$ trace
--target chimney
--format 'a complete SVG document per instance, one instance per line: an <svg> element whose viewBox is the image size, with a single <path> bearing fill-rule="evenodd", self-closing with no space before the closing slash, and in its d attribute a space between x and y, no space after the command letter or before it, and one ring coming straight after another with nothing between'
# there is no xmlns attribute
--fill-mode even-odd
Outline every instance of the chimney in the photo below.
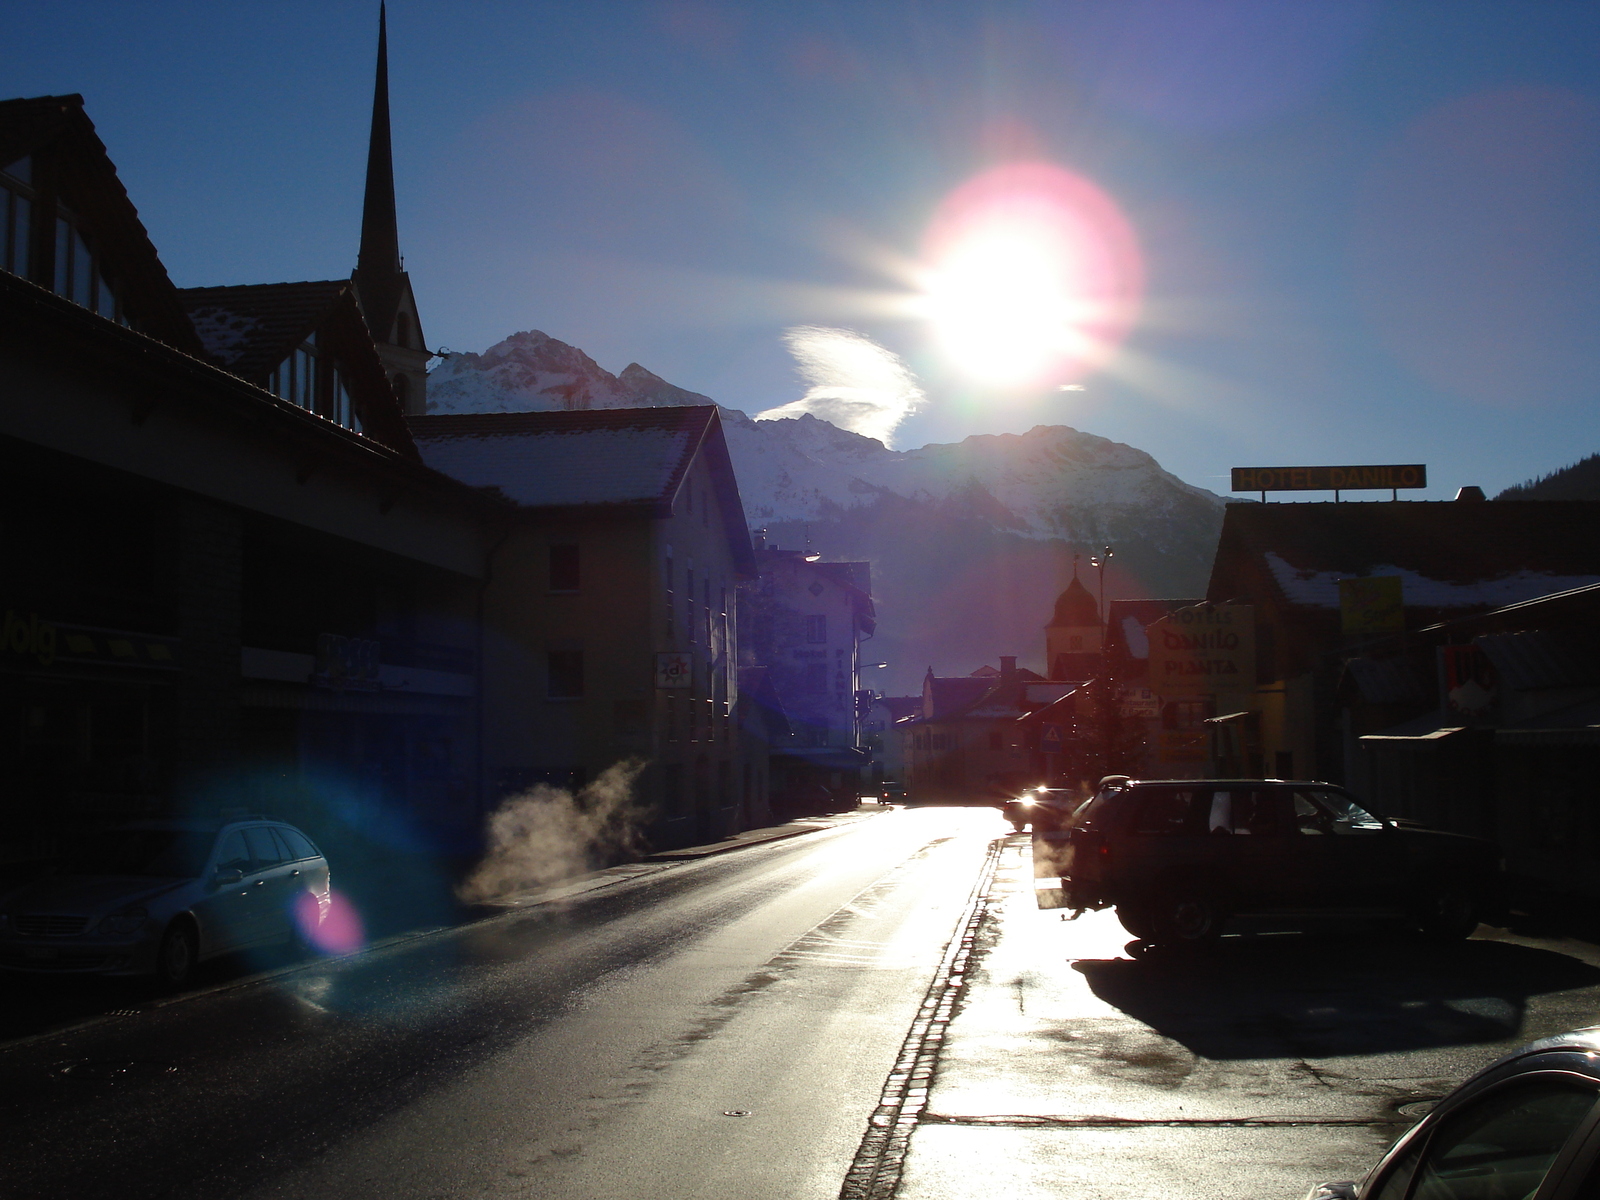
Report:
<svg viewBox="0 0 1600 1200"><path fill-rule="evenodd" d="M1017 656L999 656L1001 681L1007 681L1015 676L1017 669L1016 665L1017 661Z"/></svg>
<svg viewBox="0 0 1600 1200"><path fill-rule="evenodd" d="M1455 500L1459 502L1481 502L1487 499L1481 486L1471 485L1459 487Z"/></svg>

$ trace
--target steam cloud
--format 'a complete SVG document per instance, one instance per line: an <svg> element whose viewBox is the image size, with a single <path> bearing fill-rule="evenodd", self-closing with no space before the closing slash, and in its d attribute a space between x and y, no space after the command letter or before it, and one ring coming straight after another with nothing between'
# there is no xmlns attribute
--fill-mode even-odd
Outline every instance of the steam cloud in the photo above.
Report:
<svg viewBox="0 0 1600 1200"><path fill-rule="evenodd" d="M617 855L637 852L642 845L639 828L642 812L633 801L633 783L644 764L633 760L616 763L575 794L543 783L506 799L488 820L489 849L483 860L457 889L458 898L469 903L479 903L542 887L596 867Z"/></svg>
<svg viewBox="0 0 1600 1200"><path fill-rule="evenodd" d="M837 426L881 441L887 446L896 427L922 403L924 396L907 364L888 349L853 331L815 326L799 326L788 329L783 337L802 378L811 385L802 399L756 414L758 420L790 418L809 413Z"/></svg>

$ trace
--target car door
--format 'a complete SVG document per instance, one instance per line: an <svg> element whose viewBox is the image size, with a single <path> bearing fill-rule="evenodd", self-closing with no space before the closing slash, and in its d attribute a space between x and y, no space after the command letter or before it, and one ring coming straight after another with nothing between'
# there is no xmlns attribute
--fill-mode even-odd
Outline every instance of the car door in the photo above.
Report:
<svg viewBox="0 0 1600 1200"><path fill-rule="evenodd" d="M1294 884L1297 872L1293 863L1289 801L1281 789L1222 785L1212 790L1206 821L1208 854L1238 911L1276 911L1297 906Z"/></svg>
<svg viewBox="0 0 1600 1200"><path fill-rule="evenodd" d="M257 892L255 940L259 942L284 940L291 934L292 874L294 868L283 842L268 825L245 827L244 835L251 854L253 870L248 883Z"/></svg>
<svg viewBox="0 0 1600 1200"><path fill-rule="evenodd" d="M285 870L287 877L285 891L288 914L293 921L300 922L304 915L297 912L302 896L309 895L315 898L325 897L328 889L329 873L326 861L303 834L290 826L274 826L273 831L285 848Z"/></svg>
<svg viewBox="0 0 1600 1200"><path fill-rule="evenodd" d="M252 883L253 860L242 830L233 828L221 838L206 877L207 895L194 906L201 922L203 939L202 953L207 954L237 949L250 944L257 937L259 896ZM238 877L218 885L218 876L238 872Z"/></svg>
<svg viewBox="0 0 1600 1200"><path fill-rule="evenodd" d="M1596 1095L1592 1082L1568 1074L1540 1074L1497 1086L1443 1115L1382 1169L1363 1192L1364 1200L1533 1200L1555 1189L1584 1132L1592 1127Z"/></svg>
<svg viewBox="0 0 1600 1200"><path fill-rule="evenodd" d="M1387 911L1398 907L1406 880L1397 858L1401 848L1393 831L1342 793L1330 789L1306 788L1293 792L1296 856L1301 869L1297 885L1309 908L1328 910Z"/></svg>

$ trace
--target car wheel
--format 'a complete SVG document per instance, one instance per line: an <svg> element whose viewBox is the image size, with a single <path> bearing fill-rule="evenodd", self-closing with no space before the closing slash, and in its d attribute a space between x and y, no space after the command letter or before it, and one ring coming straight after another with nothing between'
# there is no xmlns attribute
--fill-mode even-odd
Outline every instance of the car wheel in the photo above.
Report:
<svg viewBox="0 0 1600 1200"><path fill-rule="evenodd" d="M1434 941L1457 941L1469 937L1479 925L1477 906L1465 888L1451 884L1441 884L1426 893L1417 907L1415 924L1424 937Z"/></svg>
<svg viewBox="0 0 1600 1200"><path fill-rule="evenodd" d="M174 922L166 931L157 950L156 973L159 980L165 987L178 988L186 984L192 976L197 960L197 941L193 929L185 923Z"/></svg>
<svg viewBox="0 0 1600 1200"><path fill-rule="evenodd" d="M1200 947L1213 942L1220 934L1224 918L1222 910L1208 892L1195 887L1183 887L1169 890L1155 905L1150 917L1155 940L1175 945Z"/></svg>
<svg viewBox="0 0 1600 1200"><path fill-rule="evenodd" d="M1147 909L1141 906L1123 904L1115 907L1115 914L1127 932L1142 941L1148 941L1153 937L1156 931Z"/></svg>

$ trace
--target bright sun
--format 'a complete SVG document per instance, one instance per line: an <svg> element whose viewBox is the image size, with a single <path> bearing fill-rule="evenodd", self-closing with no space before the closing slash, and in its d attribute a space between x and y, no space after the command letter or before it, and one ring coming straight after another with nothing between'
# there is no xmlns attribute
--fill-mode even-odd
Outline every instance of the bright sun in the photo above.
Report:
<svg viewBox="0 0 1600 1200"><path fill-rule="evenodd" d="M1088 181L1049 163L1018 163L989 170L952 192L937 211L924 244L923 307L943 350L959 369L978 381L1006 388L1064 381L1100 364L1126 333L1136 314L1143 279L1139 249L1131 228L1110 198Z"/></svg>

